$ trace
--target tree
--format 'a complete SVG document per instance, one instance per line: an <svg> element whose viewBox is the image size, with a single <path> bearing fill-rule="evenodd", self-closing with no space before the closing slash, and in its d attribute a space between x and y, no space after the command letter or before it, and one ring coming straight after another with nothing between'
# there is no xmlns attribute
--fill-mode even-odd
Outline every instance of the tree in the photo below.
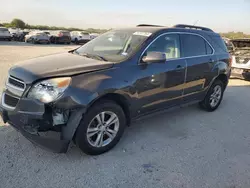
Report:
<svg viewBox="0 0 250 188"><path fill-rule="evenodd" d="M25 27L25 22L20 19L14 18L16 19L13 19L11 23L10 23L12 27L24 29Z"/></svg>

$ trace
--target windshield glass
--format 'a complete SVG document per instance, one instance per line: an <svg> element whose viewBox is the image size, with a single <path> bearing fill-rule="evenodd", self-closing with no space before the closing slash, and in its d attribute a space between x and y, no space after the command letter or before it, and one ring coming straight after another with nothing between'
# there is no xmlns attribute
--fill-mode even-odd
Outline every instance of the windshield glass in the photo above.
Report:
<svg viewBox="0 0 250 188"><path fill-rule="evenodd" d="M94 39L76 50L75 52L80 55L84 55L97 56L102 57L108 61L115 62L119 62L124 60L132 55L137 49L151 34L152 33L140 32L129 31L119 30L114 30L116 31L111 31L104 34Z"/></svg>
<svg viewBox="0 0 250 188"><path fill-rule="evenodd" d="M85 32L81 32L82 35L89 35L89 33Z"/></svg>

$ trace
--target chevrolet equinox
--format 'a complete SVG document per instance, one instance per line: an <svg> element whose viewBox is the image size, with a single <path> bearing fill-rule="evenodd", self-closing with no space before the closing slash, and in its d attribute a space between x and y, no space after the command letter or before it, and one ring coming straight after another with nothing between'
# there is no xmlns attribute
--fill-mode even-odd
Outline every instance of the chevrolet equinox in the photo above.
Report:
<svg viewBox="0 0 250 188"><path fill-rule="evenodd" d="M142 24L133 28L119 29L109 31L77 49L64 53L35 58L16 65L10 69L0 106L1 115L4 122L9 124L18 130L30 141L55 152L66 152L71 140L84 152L91 155L96 155L106 152L115 146L123 135L124 130L132 121L165 109L195 102L199 103L202 108L208 111L214 111L221 103L231 72L231 59L225 44L220 35L208 28L188 25L177 25L170 28L159 26Z"/></svg>

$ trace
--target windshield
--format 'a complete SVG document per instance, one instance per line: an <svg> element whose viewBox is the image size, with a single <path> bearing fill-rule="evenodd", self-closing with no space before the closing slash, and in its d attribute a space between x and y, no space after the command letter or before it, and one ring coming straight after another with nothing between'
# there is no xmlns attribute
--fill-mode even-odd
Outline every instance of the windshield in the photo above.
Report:
<svg viewBox="0 0 250 188"><path fill-rule="evenodd" d="M130 31L114 30L116 31L111 31L104 34L94 39L76 50L75 52L80 55L98 56L102 58L112 62L120 62L126 59L131 56L144 41L149 37L151 33L138 32Z"/></svg>
<svg viewBox="0 0 250 188"><path fill-rule="evenodd" d="M85 32L81 32L82 35L89 35L89 33Z"/></svg>

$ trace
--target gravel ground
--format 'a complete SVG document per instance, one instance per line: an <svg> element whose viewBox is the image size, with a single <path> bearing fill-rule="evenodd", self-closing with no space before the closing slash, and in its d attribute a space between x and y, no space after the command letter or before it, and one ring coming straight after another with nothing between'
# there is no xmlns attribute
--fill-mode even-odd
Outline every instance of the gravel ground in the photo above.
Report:
<svg viewBox="0 0 250 188"><path fill-rule="evenodd" d="M200 110L196 105L171 111L161 115L135 123L127 129L119 144L111 151L100 156L88 156L82 153L74 146L65 154L55 154L41 149L32 144L9 126L0 122L0 188L38 188L42 187L67 188L79 187L104 188L130 188L134 187L195 188L207 187L216 188L250 188L250 137L249 114L250 104L249 100L250 82L234 79L230 83L220 107L216 112L210 113ZM49 45L32 45L10 42L0 42L0 83L2 88L9 67L18 61L42 55L66 51L77 46Z"/></svg>

